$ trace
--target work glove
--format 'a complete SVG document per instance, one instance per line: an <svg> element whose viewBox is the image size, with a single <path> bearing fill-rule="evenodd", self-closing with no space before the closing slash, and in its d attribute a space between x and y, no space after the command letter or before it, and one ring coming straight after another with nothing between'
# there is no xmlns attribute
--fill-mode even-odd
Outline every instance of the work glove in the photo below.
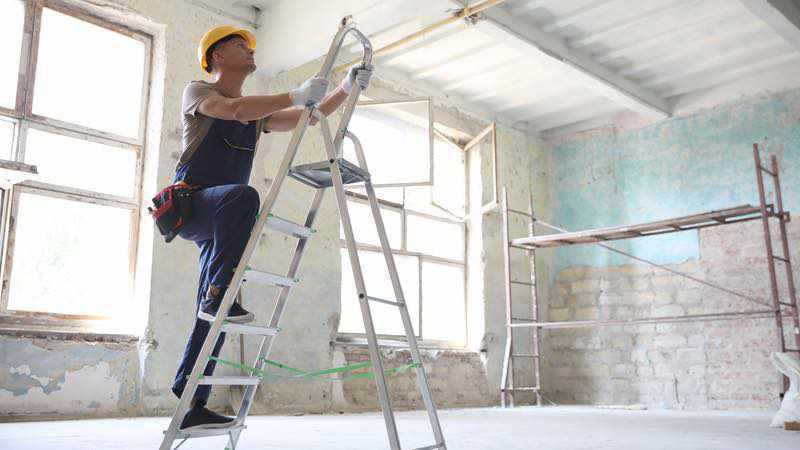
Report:
<svg viewBox="0 0 800 450"><path fill-rule="evenodd" d="M359 85L362 91L368 87L373 73L373 66L366 66L360 65L358 66L354 66L350 68L347 75L343 80L341 86L344 91L349 94L352 89L354 83Z"/></svg>
<svg viewBox="0 0 800 450"><path fill-rule="evenodd" d="M314 77L307 80L299 87L290 91L289 93L293 106L310 106L319 104L326 94L329 83L327 79L320 77Z"/></svg>

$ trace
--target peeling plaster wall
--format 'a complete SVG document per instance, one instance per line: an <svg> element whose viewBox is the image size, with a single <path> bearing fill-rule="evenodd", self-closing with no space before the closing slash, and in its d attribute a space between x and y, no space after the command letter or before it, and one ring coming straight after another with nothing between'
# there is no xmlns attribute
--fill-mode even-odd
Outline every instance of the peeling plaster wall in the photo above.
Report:
<svg viewBox="0 0 800 450"><path fill-rule="evenodd" d="M136 414L139 392L139 384L135 382L137 375L136 348L126 344L102 343L77 345L68 341L9 337L1 336L0 341L0 416L26 415L52 416L79 413L86 416L126 415Z"/></svg>
<svg viewBox="0 0 800 450"><path fill-rule="evenodd" d="M751 143L766 143L769 153L777 155L781 168L785 207L791 211L800 207L800 185L792 175L800 162L800 89L758 97L634 130L601 130L574 135L553 144L554 183L552 187L554 224L572 230L638 223L758 202ZM777 406L778 378L767 357L777 344L773 321L748 319L735 321L549 331L545 336L545 392L556 401L571 403L638 403L671 408L771 408ZM766 308L626 259L589 244L544 251L555 261L550 275L549 321L680 315ZM769 290L762 233L758 222L616 242L614 247L751 295L768 299ZM795 247L797 228L793 221L790 225L790 246Z"/></svg>

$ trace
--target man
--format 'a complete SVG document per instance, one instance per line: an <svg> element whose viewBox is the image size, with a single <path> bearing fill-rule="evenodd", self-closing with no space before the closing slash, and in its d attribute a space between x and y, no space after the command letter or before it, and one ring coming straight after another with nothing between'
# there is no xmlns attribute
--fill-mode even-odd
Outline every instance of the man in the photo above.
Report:
<svg viewBox="0 0 800 450"><path fill-rule="evenodd" d="M317 77L309 79L299 87L287 93L272 95L242 96L242 87L246 78L257 69L254 61L255 37L249 31L229 26L221 26L208 31L203 37L198 48L198 58L202 69L212 75L214 82L193 81L185 89L183 95L183 148L176 170L174 181L198 187L192 198L192 216L179 233L182 238L193 241L200 249L200 278L197 296L197 317L171 390L180 397L223 298L254 226L260 203L257 191L248 184L255 151L260 134L272 131L289 131L294 129L306 105L317 105L320 112L327 116L343 103L355 82L363 89L368 86L372 71L371 67L352 68L339 87L326 96L328 81ZM208 410L205 406L210 393L210 385L198 386L189 411L180 426L184 430L197 427L223 427L234 420ZM227 320L237 323L251 322L255 317L235 302L228 313ZM226 336L222 333L213 350L213 355L218 355ZM216 364L210 360L203 374L211 375Z"/></svg>

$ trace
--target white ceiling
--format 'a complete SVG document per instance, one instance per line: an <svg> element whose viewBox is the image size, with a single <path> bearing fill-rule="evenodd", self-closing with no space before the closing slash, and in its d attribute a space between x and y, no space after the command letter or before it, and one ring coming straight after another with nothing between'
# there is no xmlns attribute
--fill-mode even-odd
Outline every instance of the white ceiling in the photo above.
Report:
<svg viewBox="0 0 800 450"><path fill-rule="evenodd" d="M609 123L617 117L635 115L645 120L657 120L772 89L776 90L800 85L800 11L791 0L509 0L485 12L474 25L461 21L376 60L379 74L447 95L455 104L522 129L552 135ZM261 68L273 74L319 57L325 50L341 16L352 14L377 47L446 17L461 4L454 0L344 0L320 2L312 0L242 0L262 8L259 28Z"/></svg>

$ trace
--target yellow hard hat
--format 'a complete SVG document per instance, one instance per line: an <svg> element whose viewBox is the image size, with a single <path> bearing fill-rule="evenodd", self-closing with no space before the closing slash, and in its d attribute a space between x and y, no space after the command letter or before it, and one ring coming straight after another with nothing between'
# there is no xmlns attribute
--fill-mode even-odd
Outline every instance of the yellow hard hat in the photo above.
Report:
<svg viewBox="0 0 800 450"><path fill-rule="evenodd" d="M213 28L205 33L200 42L198 49L198 59L203 70L208 72L208 64L206 60L206 53L211 46L220 40L231 35L236 35L240 36L244 39L251 50L255 50L256 46L256 38L250 31L229 25L224 25Z"/></svg>

